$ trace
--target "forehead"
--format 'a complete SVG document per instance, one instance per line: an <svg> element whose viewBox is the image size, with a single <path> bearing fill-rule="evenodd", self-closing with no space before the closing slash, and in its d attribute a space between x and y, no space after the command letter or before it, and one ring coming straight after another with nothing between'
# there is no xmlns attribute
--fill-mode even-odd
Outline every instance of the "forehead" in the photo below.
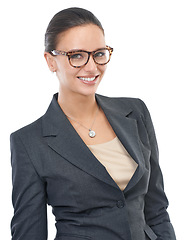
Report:
<svg viewBox="0 0 185 240"><path fill-rule="evenodd" d="M91 51L103 47L105 47L105 38L103 32L98 26L92 24L89 24L85 25L74 27L70 29L65 32L58 35L56 48L59 50L69 51L75 49L81 49Z"/></svg>

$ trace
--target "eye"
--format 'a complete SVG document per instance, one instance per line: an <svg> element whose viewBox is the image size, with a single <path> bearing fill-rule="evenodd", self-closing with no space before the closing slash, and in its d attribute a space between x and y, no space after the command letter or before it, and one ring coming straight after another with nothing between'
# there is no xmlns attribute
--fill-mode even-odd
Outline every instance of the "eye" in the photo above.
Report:
<svg viewBox="0 0 185 240"><path fill-rule="evenodd" d="M84 58L83 54L81 53L73 53L75 54L71 54L70 57L72 59L76 60L80 60Z"/></svg>
<svg viewBox="0 0 185 240"><path fill-rule="evenodd" d="M99 51L95 53L94 56L94 57L99 58L101 58L105 56L106 54L106 53L102 51Z"/></svg>

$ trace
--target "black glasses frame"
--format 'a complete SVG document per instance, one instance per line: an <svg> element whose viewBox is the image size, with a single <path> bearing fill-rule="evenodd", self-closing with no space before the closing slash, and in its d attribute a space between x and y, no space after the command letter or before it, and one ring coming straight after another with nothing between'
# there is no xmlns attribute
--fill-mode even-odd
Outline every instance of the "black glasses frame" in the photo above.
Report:
<svg viewBox="0 0 185 240"><path fill-rule="evenodd" d="M108 46L104 47L106 48L101 48L91 52L90 51L80 50L69 51L67 52L59 50L53 50L49 52L52 56L56 56L61 55L67 56L69 61L70 65L75 68L79 68L86 65L87 64L89 60L91 55L92 55L94 62L99 65L106 65L110 60L113 50L114 49ZM71 55L75 54L73 53L78 53L80 52L84 52L88 54L88 57L86 63L80 66L75 66L72 64L70 58L71 60ZM102 50L108 50L109 52L109 58L107 62L102 64L96 62L95 58L94 56L97 51L101 51Z"/></svg>

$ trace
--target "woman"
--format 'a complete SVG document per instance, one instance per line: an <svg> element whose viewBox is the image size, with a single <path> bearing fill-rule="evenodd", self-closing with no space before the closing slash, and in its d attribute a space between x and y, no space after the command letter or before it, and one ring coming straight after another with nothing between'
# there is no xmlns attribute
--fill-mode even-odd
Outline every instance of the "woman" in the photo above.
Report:
<svg viewBox="0 0 185 240"><path fill-rule="evenodd" d="M113 50L110 46L106 46L103 27L96 17L89 11L78 8L70 8L57 13L48 25L45 37L45 58L50 70L56 73L59 80L59 93L54 95L53 99L45 115L33 123L11 134L12 167L13 171L13 203L15 211L11 224L12 232L12 240L47 240L47 223L46 204L52 205L57 229L56 240L81 240L85 239L100 240L144 240L148 239L175 240L175 234L166 210L168 202L164 192L162 174L159 166L157 145L153 127L149 113L144 103L140 99L124 98L109 98L96 94L97 88L102 79Z"/></svg>

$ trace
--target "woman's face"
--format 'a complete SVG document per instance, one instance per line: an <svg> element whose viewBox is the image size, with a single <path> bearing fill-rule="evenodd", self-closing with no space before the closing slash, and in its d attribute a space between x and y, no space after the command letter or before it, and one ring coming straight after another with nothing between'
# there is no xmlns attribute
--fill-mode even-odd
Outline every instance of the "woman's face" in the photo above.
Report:
<svg viewBox="0 0 185 240"><path fill-rule="evenodd" d="M99 65L94 62L92 55L90 57L89 61L86 65L79 68L75 68L71 66L68 60L68 56L61 55L57 56L52 56L55 70L60 84L60 92L69 94L73 93L87 96L95 93L100 82L104 74L106 69L106 65ZM61 34L59 34L57 43L56 50L61 50L66 52L76 50L80 50L93 51L102 48L106 47L104 35L101 29L97 26L92 24L87 24L89 25L84 25L72 28Z"/></svg>

